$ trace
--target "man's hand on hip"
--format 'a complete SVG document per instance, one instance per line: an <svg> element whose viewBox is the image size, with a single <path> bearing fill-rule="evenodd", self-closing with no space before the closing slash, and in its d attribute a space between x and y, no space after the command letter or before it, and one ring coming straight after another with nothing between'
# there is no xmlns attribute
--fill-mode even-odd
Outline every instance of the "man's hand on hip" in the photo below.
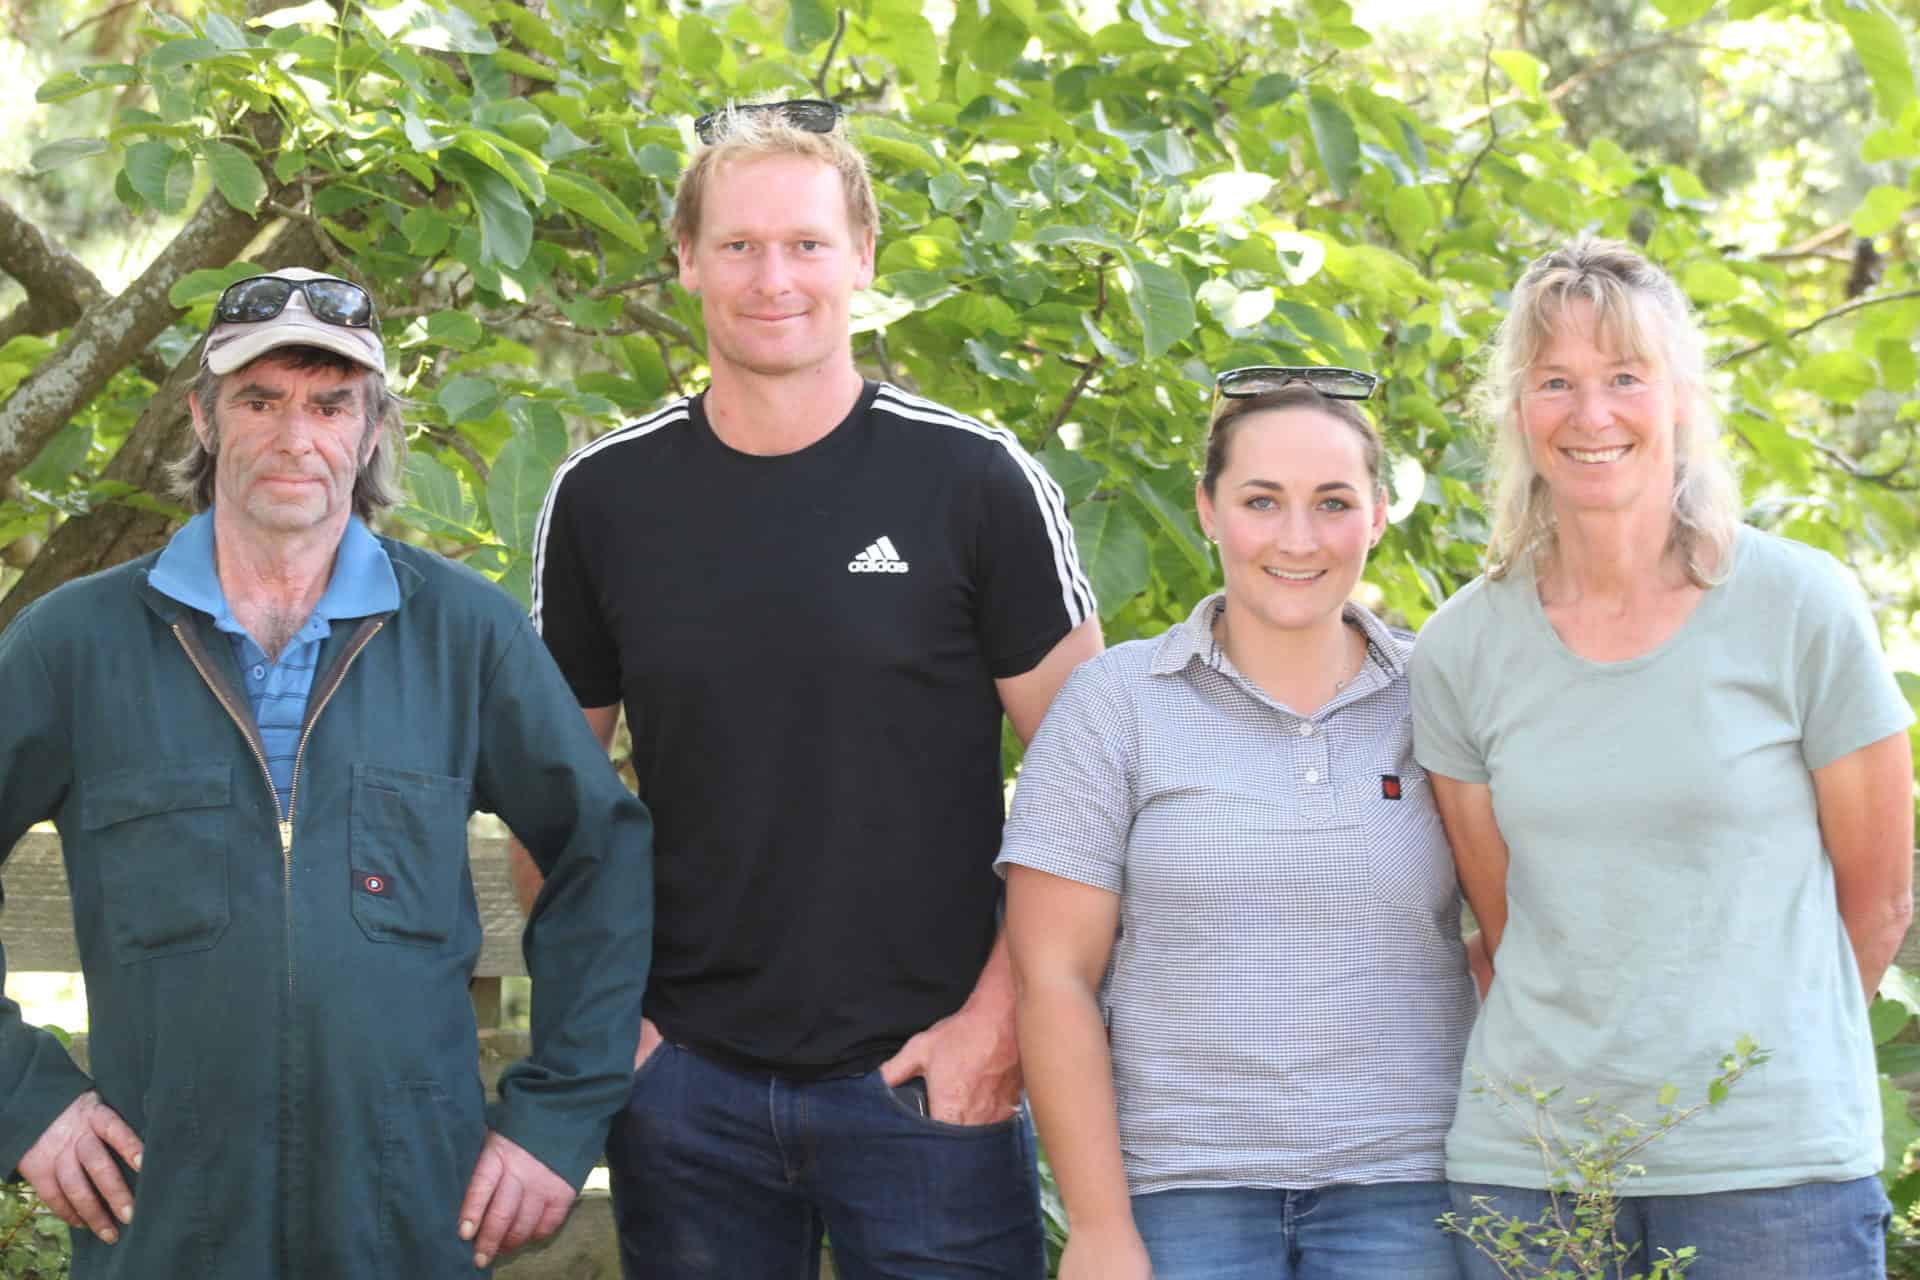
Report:
<svg viewBox="0 0 1920 1280"><path fill-rule="evenodd" d="M132 1221L134 1199L113 1158L115 1152L133 1169L139 1170L144 1144L122 1117L90 1089L71 1102L19 1161L17 1169L56 1216L73 1227L86 1227L108 1245L118 1240L118 1226Z"/></svg>
<svg viewBox="0 0 1920 1280"><path fill-rule="evenodd" d="M564 1221L577 1195L573 1187L523 1148L497 1133L489 1130L460 1210L459 1238L475 1242L474 1266L484 1270L499 1254L553 1234Z"/></svg>
<svg viewBox="0 0 1920 1280"><path fill-rule="evenodd" d="M1017 1107L1023 1085L1011 1009L979 1008L972 1002L909 1039L896 1055L881 1065L882 1078L891 1088L917 1076L926 1080L931 1118L951 1124L982 1125L1006 1120Z"/></svg>

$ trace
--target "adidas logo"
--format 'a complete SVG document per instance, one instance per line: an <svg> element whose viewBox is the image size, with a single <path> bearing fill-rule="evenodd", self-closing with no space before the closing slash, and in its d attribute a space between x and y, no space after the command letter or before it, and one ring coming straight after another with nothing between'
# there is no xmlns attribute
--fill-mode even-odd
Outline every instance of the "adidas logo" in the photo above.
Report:
<svg viewBox="0 0 1920 1280"><path fill-rule="evenodd" d="M909 572L909 562L901 558L888 537L882 536L875 541L848 563L848 571L854 573L876 573L905 574Z"/></svg>

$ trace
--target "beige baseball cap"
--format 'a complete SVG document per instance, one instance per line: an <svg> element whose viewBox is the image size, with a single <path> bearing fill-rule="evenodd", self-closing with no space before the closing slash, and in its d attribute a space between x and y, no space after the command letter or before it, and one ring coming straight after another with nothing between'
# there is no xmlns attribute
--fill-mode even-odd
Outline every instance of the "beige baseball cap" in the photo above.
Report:
<svg viewBox="0 0 1920 1280"><path fill-rule="evenodd" d="M349 326L322 320L312 312L306 292L294 289L277 315L256 321L214 321L202 350L202 363L214 373L226 376L273 349L297 345L318 347L341 355L374 370L385 373L384 349L376 327ZM284 280L352 282L331 274L302 267L291 267L264 274Z"/></svg>

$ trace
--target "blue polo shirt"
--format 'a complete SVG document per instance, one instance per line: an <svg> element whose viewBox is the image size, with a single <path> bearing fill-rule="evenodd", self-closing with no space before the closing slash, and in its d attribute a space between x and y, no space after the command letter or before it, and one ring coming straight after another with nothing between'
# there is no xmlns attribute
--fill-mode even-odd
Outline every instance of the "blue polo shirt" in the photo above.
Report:
<svg viewBox="0 0 1920 1280"><path fill-rule="evenodd" d="M265 751L282 821L288 817L299 736L320 652L333 621L393 611L399 604L398 584L387 552L357 516L350 518L337 552L328 585L304 624L275 660L271 660L230 612L216 568L213 514L209 511L194 517L167 543L149 576L149 584L171 598L210 616L217 629L229 635Z"/></svg>

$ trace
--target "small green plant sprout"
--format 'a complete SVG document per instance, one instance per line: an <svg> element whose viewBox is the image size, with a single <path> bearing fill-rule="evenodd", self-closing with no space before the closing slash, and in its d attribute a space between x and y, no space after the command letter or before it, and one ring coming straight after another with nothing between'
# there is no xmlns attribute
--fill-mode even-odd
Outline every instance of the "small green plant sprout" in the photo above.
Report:
<svg viewBox="0 0 1920 1280"><path fill-rule="evenodd" d="M1439 1220L1444 1230L1465 1238L1509 1280L1681 1280L1697 1257L1695 1248L1659 1249L1657 1258L1635 1259L1636 1247L1621 1242L1617 1229L1622 1184L1645 1173L1637 1159L1646 1148L1700 1113L1723 1104L1740 1079L1770 1057L1750 1036L1742 1036L1719 1062L1718 1074L1708 1082L1704 1101L1681 1108L1679 1087L1667 1083L1655 1098L1657 1117L1646 1123L1622 1112L1609 1111L1594 1097L1575 1098L1570 1105L1578 1120L1578 1132L1569 1136L1554 1109L1563 1089L1541 1089L1530 1082L1497 1082L1485 1078L1470 1092L1524 1117L1530 1141L1540 1155L1547 1180L1548 1206L1536 1220L1508 1215L1489 1197L1474 1197L1472 1214L1449 1213Z"/></svg>

